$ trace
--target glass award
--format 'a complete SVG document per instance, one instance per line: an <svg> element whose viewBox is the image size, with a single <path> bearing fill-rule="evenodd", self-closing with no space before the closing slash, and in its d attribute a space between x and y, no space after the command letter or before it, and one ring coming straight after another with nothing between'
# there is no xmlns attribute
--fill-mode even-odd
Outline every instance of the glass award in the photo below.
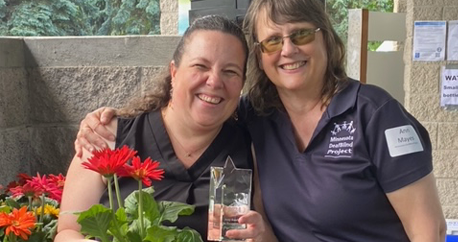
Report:
<svg viewBox="0 0 458 242"><path fill-rule="evenodd" d="M209 198L209 206L208 235L207 239L210 241L235 241L234 239L226 238L225 235L226 231L234 229L245 229L246 225L237 223L239 218L250 210L251 198L252 176L252 169L242 169L236 168L231 158L229 156L226 160L224 167L211 167L211 172Z"/></svg>

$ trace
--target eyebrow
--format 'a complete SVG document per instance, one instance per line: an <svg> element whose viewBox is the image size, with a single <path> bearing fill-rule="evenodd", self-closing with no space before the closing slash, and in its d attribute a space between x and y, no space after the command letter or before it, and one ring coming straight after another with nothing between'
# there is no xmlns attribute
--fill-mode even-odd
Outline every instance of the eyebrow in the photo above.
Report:
<svg viewBox="0 0 458 242"><path fill-rule="evenodd" d="M234 67L238 69L239 71L243 72L244 67L241 67L235 63L228 63L228 64L224 66L229 67Z"/></svg>
<svg viewBox="0 0 458 242"><path fill-rule="evenodd" d="M244 67L243 66L241 67L237 64L234 62L230 62L223 65L224 68L229 67L234 67L243 72ZM206 64L212 63L211 62L211 61L205 58L201 57L197 57L190 60L191 63L195 61L201 61L205 63Z"/></svg>

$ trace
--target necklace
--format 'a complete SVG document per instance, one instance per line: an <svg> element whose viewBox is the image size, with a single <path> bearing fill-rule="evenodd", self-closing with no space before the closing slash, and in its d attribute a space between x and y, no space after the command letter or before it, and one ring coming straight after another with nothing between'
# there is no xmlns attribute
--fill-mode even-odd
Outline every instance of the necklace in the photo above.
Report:
<svg viewBox="0 0 458 242"><path fill-rule="evenodd" d="M203 146L197 149L192 151L188 151L181 143L177 137L173 134L172 130L168 128L165 121L166 115L166 109L162 109L161 112L163 118L164 126L167 132L176 142L180 147L185 154L186 159L187 158L190 158L199 151L203 150L210 145L210 144L219 133L219 130L220 132L221 128L219 128L218 132L216 132L215 136L211 139L210 143L206 144Z"/></svg>

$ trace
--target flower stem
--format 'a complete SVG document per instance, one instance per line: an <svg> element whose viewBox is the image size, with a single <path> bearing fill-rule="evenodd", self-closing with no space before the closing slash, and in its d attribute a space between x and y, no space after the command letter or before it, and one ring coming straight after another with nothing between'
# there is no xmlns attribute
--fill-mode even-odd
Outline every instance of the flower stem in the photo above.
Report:
<svg viewBox="0 0 458 242"><path fill-rule="evenodd" d="M111 183L112 177L108 177L110 178L107 178L107 184L109 201L110 209L114 210L113 209L114 205L113 204L113 200L112 187Z"/></svg>
<svg viewBox="0 0 458 242"><path fill-rule="evenodd" d="M11 234L11 236L9 236L9 242L16 242L17 240L15 234Z"/></svg>
<svg viewBox="0 0 458 242"><path fill-rule="evenodd" d="M28 202L29 210L32 210L32 203L33 199L32 196L28 196Z"/></svg>
<svg viewBox="0 0 458 242"><path fill-rule="evenodd" d="M142 192L143 194L142 187L142 181L140 180L138 181L139 185L139 202L138 200L139 211L138 209L140 224L140 234L142 239L143 239L145 235L144 233L144 229L143 212L143 207Z"/></svg>
<svg viewBox="0 0 458 242"><path fill-rule="evenodd" d="M45 193L43 193L41 199L41 211L39 221L40 224L44 223L43 222L44 217L45 203ZM41 229L41 225L39 228L39 232Z"/></svg>
<svg viewBox="0 0 458 242"><path fill-rule="evenodd" d="M119 188L118 179L116 174L114 174L114 182L116 195L118 204L118 208L119 208L123 207L123 203L121 199L120 189Z"/></svg>

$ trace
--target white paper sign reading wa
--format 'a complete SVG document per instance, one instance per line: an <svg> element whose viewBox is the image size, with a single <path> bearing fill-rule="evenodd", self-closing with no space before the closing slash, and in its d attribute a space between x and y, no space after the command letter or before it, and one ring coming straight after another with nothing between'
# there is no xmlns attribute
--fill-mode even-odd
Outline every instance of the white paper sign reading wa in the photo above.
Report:
<svg viewBox="0 0 458 242"><path fill-rule="evenodd" d="M224 167L211 167L210 188L209 192L208 231L207 239L210 241L234 241L234 239L225 238L226 231L233 229L243 229L246 227L238 223L238 218L250 210L251 198L252 170L250 169L237 169L229 156L226 160Z"/></svg>
<svg viewBox="0 0 458 242"><path fill-rule="evenodd" d="M458 104L458 69L446 69L443 66L442 71L441 93L441 105L442 107L447 106L457 106Z"/></svg>

